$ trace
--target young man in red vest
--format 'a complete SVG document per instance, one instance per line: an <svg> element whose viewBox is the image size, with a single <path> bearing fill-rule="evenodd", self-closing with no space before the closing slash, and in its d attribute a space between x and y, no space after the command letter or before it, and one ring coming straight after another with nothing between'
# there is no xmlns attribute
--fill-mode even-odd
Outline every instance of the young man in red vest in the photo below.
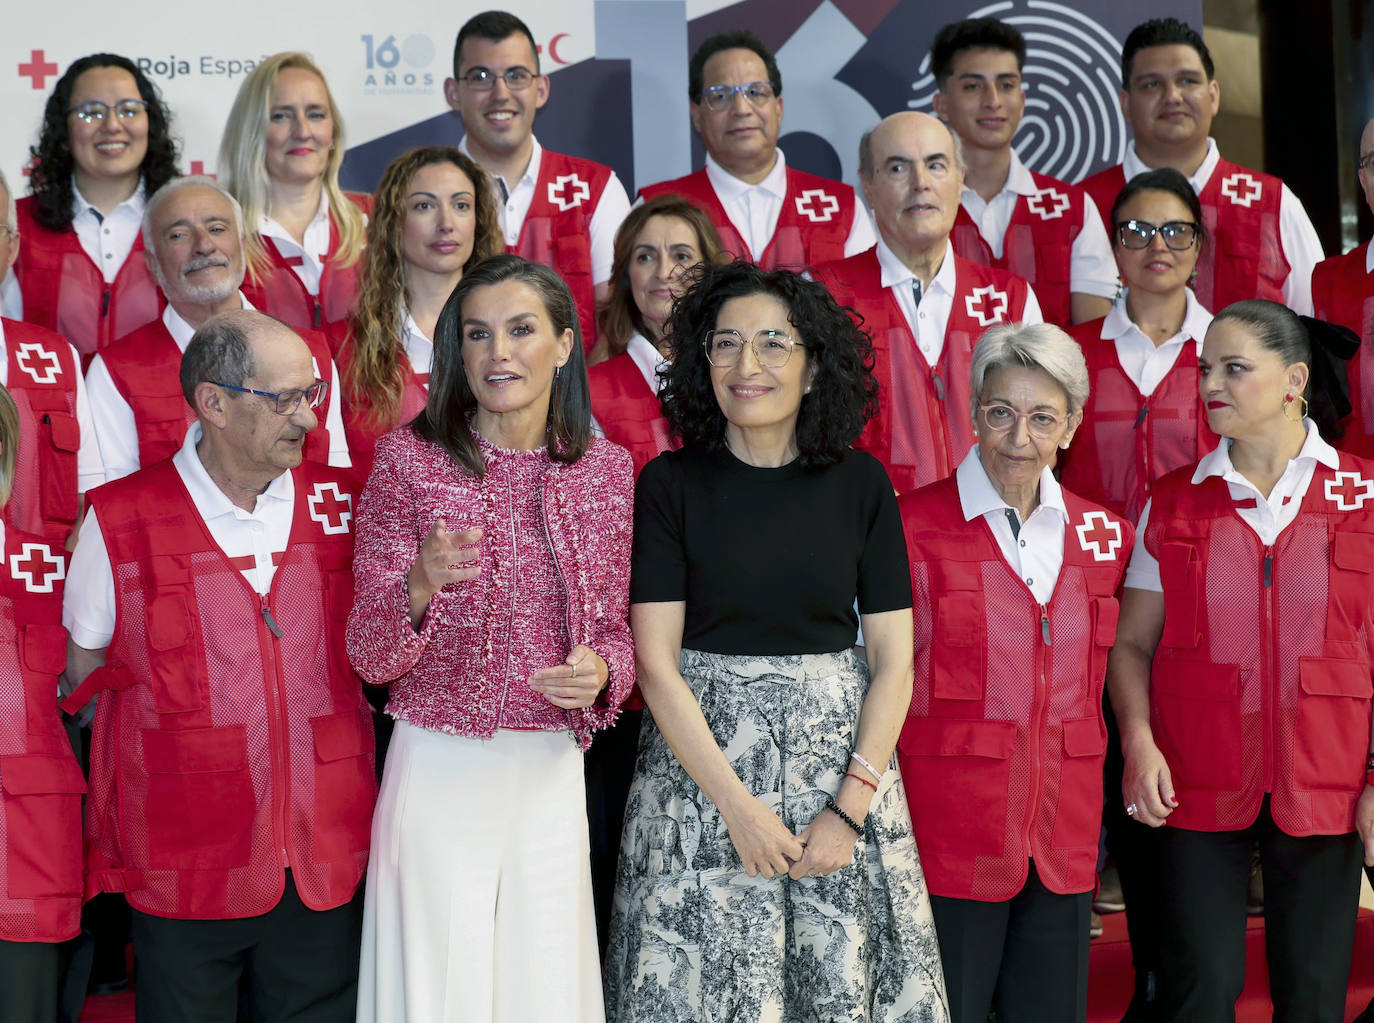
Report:
<svg viewBox="0 0 1374 1023"><path fill-rule="evenodd" d="M966 170L960 211L951 236L956 253L968 260L1013 271L1034 287L1046 320L1064 327L1106 316L1117 287L1117 270L1101 214L1082 188L1027 169L1011 146L1024 113L1026 100L1021 78L1026 55L1025 40L1016 28L995 18L975 18L947 25L938 33L931 49L931 64L939 90L934 98L934 110L961 139Z"/></svg>
<svg viewBox="0 0 1374 1023"><path fill-rule="evenodd" d="M147 202L143 225L146 262L168 303L161 317L113 343L93 359L87 375L92 413L107 480L118 479L175 453L195 417L183 397L177 373L181 358L196 329L214 314L252 307L239 290L244 276L243 236L239 204L220 184L206 177L182 177L167 183ZM299 333L310 348L319 376L328 383L322 415L323 427L309 435L305 457L338 466L350 465L340 411L338 375L324 334L306 329Z"/></svg>
<svg viewBox="0 0 1374 1023"><path fill-rule="evenodd" d="M78 355L72 345L57 333L17 319L0 317L0 384L8 388L18 411L19 433L12 493L3 513L6 522L62 546L67 544L79 517L81 494L105 480ZM20 237L16 227L15 205L4 177L0 174L0 209L6 218L0 224L0 279L18 256Z"/></svg>
<svg viewBox="0 0 1374 1023"><path fill-rule="evenodd" d="M354 487L352 473L302 459L320 389L310 350L290 328L257 312L238 311L215 316L197 330L180 364L183 393L198 417L177 455L94 491L69 574L63 617L69 632L66 709L75 710L99 692L93 735L87 822L87 890L124 891L132 908L140 1021L234 1020L240 989L259 1018L353 1021L362 909L358 895L367 860L375 781L371 715L344 649L343 625L351 605Z"/></svg>
<svg viewBox="0 0 1374 1023"><path fill-rule="evenodd" d="M903 112L886 118L860 141L860 174L864 197L874 214L879 239L873 250L817 268L816 276L840 303L856 310L873 339L881 408L856 444L882 460L899 495L949 476L974 444L970 412L970 365L973 346L987 327L1004 322L1043 322L1036 295L1024 280L1007 271L970 262L954 253L949 238L959 207L964 170L957 139L942 122L925 113Z"/></svg>
<svg viewBox="0 0 1374 1023"><path fill-rule="evenodd" d="M646 186L638 192L642 200L665 194L680 194L709 214L728 252L770 270L781 267L798 270L857 254L873 246L873 229L851 186L790 168L777 144L783 111L782 79L774 56L752 32L738 30L711 35L690 58L688 91L692 125L701 138L707 154L705 168L687 176Z"/></svg>
<svg viewBox="0 0 1374 1023"><path fill-rule="evenodd" d="M450 107L461 114L466 134L458 147L488 172L502 200L500 215L507 248L525 258L551 266L567 283L575 301L585 349L591 350L596 340L595 306L608 297L615 234L629 207L628 195L615 173L602 163L544 150L533 135L534 117L550 96L550 78L540 73L539 57L533 35L523 21L506 11L486 11L468 20L459 31L454 49L454 77L445 81L445 96Z"/></svg>
<svg viewBox="0 0 1374 1023"><path fill-rule="evenodd" d="M1199 33L1174 17L1148 21L1134 28L1123 45L1121 106L1134 138L1123 163L1095 174L1081 183L1096 202L1105 220L1121 187L1133 176L1154 168L1172 167L1187 176L1202 203L1209 242L1199 261L1193 290L1205 309L1214 314L1236 300L1263 298L1283 303L1302 315L1312 313L1310 281L1312 267L1322 259L1321 243L1299 200L1279 178L1236 165L1222 158L1208 131L1219 108L1220 84L1215 80L1213 60Z"/></svg>

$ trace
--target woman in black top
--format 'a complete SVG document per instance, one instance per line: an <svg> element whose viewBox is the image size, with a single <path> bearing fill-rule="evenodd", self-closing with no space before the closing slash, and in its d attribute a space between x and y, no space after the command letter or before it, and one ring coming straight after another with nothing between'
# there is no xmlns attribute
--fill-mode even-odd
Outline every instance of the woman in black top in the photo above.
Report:
<svg viewBox="0 0 1374 1023"><path fill-rule="evenodd" d="M662 393L664 412L684 448L661 455L643 470L637 488L631 606L642 690L648 707L626 820L606 967L608 1019L948 1019L936 938L900 780L889 760L912 694L911 594L905 547L891 484L877 460L849 448L877 407L870 343L822 287L796 275L737 264L702 267L667 324L675 357ZM856 598L868 648L855 653Z"/></svg>

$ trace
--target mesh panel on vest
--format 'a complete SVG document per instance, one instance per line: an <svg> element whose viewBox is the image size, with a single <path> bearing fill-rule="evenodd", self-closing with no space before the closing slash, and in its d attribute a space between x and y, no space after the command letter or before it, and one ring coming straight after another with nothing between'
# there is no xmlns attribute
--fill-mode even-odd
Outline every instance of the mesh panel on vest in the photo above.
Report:
<svg viewBox="0 0 1374 1023"><path fill-rule="evenodd" d="M914 674L916 679L929 679L931 675L931 616L927 613L917 613L913 616L915 653ZM928 609L931 605L929 570L924 561L913 561L911 565L913 596L913 608ZM913 688L913 696L909 713L913 716L927 716L930 710L930 687L916 684Z"/></svg>

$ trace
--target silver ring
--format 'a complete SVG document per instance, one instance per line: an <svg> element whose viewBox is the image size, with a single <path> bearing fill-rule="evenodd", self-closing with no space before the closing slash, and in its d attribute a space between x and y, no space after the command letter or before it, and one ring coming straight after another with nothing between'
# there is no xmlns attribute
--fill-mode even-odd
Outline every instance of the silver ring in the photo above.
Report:
<svg viewBox="0 0 1374 1023"><path fill-rule="evenodd" d="M1136 803L1132 801L1125 809L1126 814L1133 817L1137 814L1139 809Z"/></svg>

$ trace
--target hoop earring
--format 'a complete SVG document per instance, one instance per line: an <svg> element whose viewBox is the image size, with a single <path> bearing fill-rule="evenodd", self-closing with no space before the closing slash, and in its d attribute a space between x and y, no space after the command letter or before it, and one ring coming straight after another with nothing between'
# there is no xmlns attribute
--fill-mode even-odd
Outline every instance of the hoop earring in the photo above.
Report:
<svg viewBox="0 0 1374 1023"><path fill-rule="evenodd" d="M1281 407L1284 416L1289 422L1301 423L1306 418L1309 407L1309 401L1302 395L1286 394ZM1298 409L1299 413L1296 418L1290 415L1290 409Z"/></svg>

